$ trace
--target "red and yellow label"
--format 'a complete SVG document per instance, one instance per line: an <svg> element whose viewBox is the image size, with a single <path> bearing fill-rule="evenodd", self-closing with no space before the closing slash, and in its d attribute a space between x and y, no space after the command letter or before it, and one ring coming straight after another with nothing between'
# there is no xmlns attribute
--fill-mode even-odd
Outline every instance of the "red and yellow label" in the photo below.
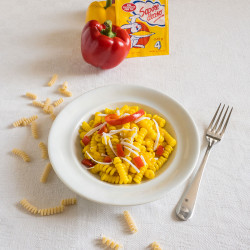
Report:
<svg viewBox="0 0 250 250"><path fill-rule="evenodd" d="M131 48L128 57L152 56L159 55L169 55L169 36L168 13L168 0L116 0L115 4L116 12L116 24L124 29L126 29L130 36L131 40Z"/></svg>

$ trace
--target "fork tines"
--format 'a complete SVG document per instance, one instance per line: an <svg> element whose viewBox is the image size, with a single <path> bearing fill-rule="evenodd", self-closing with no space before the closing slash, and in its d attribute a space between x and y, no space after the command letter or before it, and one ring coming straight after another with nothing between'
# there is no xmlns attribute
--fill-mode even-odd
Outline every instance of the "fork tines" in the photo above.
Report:
<svg viewBox="0 0 250 250"><path fill-rule="evenodd" d="M229 108L229 106L227 106L226 110L223 116L224 107L225 109L225 103L223 106L221 110L221 102L219 106L220 107L218 107L214 116L209 126L207 131L215 135L216 136L221 136L223 135L225 131L229 120L233 109L233 107L231 108L229 113L227 117L227 115ZM217 116L218 114L218 118Z"/></svg>

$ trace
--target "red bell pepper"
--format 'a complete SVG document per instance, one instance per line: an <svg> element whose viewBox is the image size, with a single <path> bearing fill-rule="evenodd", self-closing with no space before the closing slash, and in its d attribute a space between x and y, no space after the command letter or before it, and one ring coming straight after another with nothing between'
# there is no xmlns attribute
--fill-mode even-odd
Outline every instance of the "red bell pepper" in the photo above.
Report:
<svg viewBox="0 0 250 250"><path fill-rule="evenodd" d="M87 23L83 29L81 39L81 47L82 55L85 61L90 64L94 66L99 67L103 69L109 69L115 67L123 61L126 57L130 49L131 44L130 37L127 32L127 31L118 26L112 24L111 20L107 20L104 24L100 24L97 20L92 20Z"/></svg>
<svg viewBox="0 0 250 250"><path fill-rule="evenodd" d="M156 151L156 155L161 156L162 156L162 155L164 151L164 147L161 145L159 145Z"/></svg>
<svg viewBox="0 0 250 250"><path fill-rule="evenodd" d="M89 136L84 136L82 140L82 141L85 146L89 144L90 140Z"/></svg>
<svg viewBox="0 0 250 250"><path fill-rule="evenodd" d="M139 169L144 166L144 163L140 156L136 156L138 157L133 158L133 161L137 168Z"/></svg>
<svg viewBox="0 0 250 250"><path fill-rule="evenodd" d="M81 163L87 167L93 167L95 165L91 160L87 159L83 159Z"/></svg>
<svg viewBox="0 0 250 250"><path fill-rule="evenodd" d="M107 126L105 125L98 131L99 132L97 133L102 135L104 131L106 134L108 131Z"/></svg>
<svg viewBox="0 0 250 250"><path fill-rule="evenodd" d="M113 126L120 125L130 122L134 121L139 118L146 113L142 109L137 112L131 115L130 115L120 118L119 117L117 114L111 114L106 116L105 118L106 122L110 124L111 125L115 125Z"/></svg>
<svg viewBox="0 0 250 250"><path fill-rule="evenodd" d="M109 163L107 162L112 162L112 160L110 156L105 156L104 161L104 162Z"/></svg>
<svg viewBox="0 0 250 250"><path fill-rule="evenodd" d="M125 153L124 152L121 144L119 142L116 146L117 150L117 153L118 157L125 157Z"/></svg>

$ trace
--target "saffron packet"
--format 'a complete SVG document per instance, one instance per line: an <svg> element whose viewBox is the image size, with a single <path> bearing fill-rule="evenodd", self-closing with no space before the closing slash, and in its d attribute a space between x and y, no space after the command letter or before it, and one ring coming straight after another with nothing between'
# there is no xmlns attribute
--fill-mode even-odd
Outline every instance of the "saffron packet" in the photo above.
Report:
<svg viewBox="0 0 250 250"><path fill-rule="evenodd" d="M116 18L116 24L127 31L129 33L131 40L131 48L129 53L127 57L141 57L146 56L169 55L169 33L168 10L168 0L115 0Z"/></svg>

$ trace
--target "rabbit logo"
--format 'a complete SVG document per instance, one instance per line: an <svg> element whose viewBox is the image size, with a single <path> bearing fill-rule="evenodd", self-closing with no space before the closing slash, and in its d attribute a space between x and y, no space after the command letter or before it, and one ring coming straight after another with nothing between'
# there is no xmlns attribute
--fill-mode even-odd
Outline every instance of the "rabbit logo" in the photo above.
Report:
<svg viewBox="0 0 250 250"><path fill-rule="evenodd" d="M150 38L150 36L154 35L155 33L149 31L148 27L144 24L141 22L136 22L137 17L138 18L140 18L141 15L137 14L135 15L130 17L128 21L127 19L128 24L122 25L121 28L126 29L131 37L131 48L145 48L145 47L148 42Z"/></svg>

